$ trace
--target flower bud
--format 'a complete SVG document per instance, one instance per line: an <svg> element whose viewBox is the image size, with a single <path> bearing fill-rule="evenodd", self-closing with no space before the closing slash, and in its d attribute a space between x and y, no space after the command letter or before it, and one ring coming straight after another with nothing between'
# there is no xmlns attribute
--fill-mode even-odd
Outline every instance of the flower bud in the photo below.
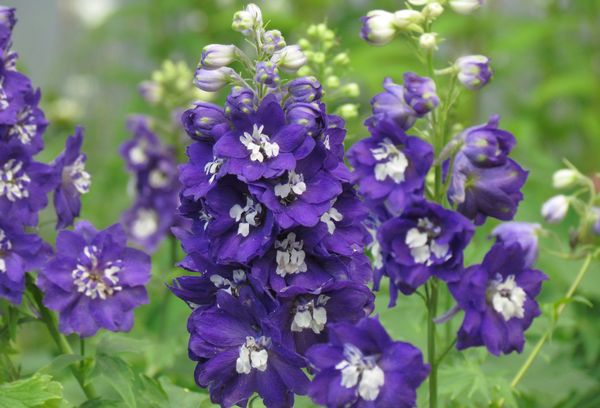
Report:
<svg viewBox="0 0 600 408"><path fill-rule="evenodd" d="M450 0L449 3L450 7L457 13L465 15L469 14L479 9L483 5L483 0Z"/></svg>
<svg viewBox="0 0 600 408"><path fill-rule="evenodd" d="M357 83L349 83L345 85L341 88L340 92L343 97L355 98L359 96L360 94L360 89Z"/></svg>
<svg viewBox="0 0 600 408"><path fill-rule="evenodd" d="M303 77L290 81L287 87L290 99L295 102L313 102L322 98L322 88L320 83L315 77L309 76L311 77Z"/></svg>
<svg viewBox="0 0 600 408"><path fill-rule="evenodd" d="M476 90L480 89L488 83L492 76L492 71L490 65L490 59L482 55L469 55L471 56L460 57L455 63L455 68L458 73L458 80L467 88L471 90Z"/></svg>
<svg viewBox="0 0 600 408"><path fill-rule="evenodd" d="M216 140L227 131L230 127L222 108L211 103L199 102L192 108L185 111L181 117L181 122L185 131L192 139L199 140Z"/></svg>
<svg viewBox="0 0 600 408"><path fill-rule="evenodd" d="M225 67L214 69L215 70L210 70L203 68L197 68L194 79L194 84L201 90L209 92L216 92L225 86L233 77L235 73L232 68Z"/></svg>
<svg viewBox="0 0 600 408"><path fill-rule="evenodd" d="M419 41L419 46L424 49L427 50L436 50L438 49L437 44L437 33L425 33L420 36Z"/></svg>
<svg viewBox="0 0 600 408"><path fill-rule="evenodd" d="M394 12L394 22L397 28L404 30L422 31L420 25L424 20L424 15L420 12L415 10L406 9Z"/></svg>
<svg viewBox="0 0 600 408"><path fill-rule="evenodd" d="M162 88L157 82L153 81L144 81L139 85L138 90L140 94L144 100L151 104L155 104L159 102L162 96Z"/></svg>
<svg viewBox="0 0 600 408"><path fill-rule="evenodd" d="M308 134L311 136L315 136L321 133L325 126L325 116L318 103L293 103L288 106L286 110L286 115L287 121L291 124L296 124L301 125L308 129Z"/></svg>
<svg viewBox="0 0 600 408"><path fill-rule="evenodd" d="M361 31L361 38L375 45L383 45L389 43L393 38L397 31L394 14L383 10L372 10L365 16L360 18L363 24Z"/></svg>
<svg viewBox="0 0 600 408"><path fill-rule="evenodd" d="M246 115L255 110L255 96L252 90L239 86L233 86L227 98L226 97L225 110L226 114L230 117L235 116L240 113Z"/></svg>
<svg viewBox="0 0 600 408"><path fill-rule="evenodd" d="M569 208L569 199L564 195L558 195L553 197L544 203L542 207L541 213L544 219L549 223L559 223L564 219Z"/></svg>
<svg viewBox="0 0 600 408"><path fill-rule="evenodd" d="M553 188L560 189L572 187L577 184L579 178L579 174L577 171L570 169L563 169L556 171L553 175Z"/></svg>
<svg viewBox="0 0 600 408"><path fill-rule="evenodd" d="M414 6L422 6L427 4L429 0L407 0L409 4L413 5Z"/></svg>
<svg viewBox="0 0 600 408"><path fill-rule="evenodd" d="M409 72L404 74L404 100L414 111L418 117L422 117L437 107L440 101L437 95L435 82L431 79L427 77L421 77L413 73Z"/></svg>
<svg viewBox="0 0 600 408"><path fill-rule="evenodd" d="M423 9L422 12L426 19L430 20L434 20L442 14L444 10L443 6L440 3L436 2L435 2L427 4Z"/></svg>
<svg viewBox="0 0 600 408"><path fill-rule="evenodd" d="M337 108L336 113L338 115L345 119L349 119L354 118L358 116L358 108L356 104L352 104L348 103L349 104L344 104Z"/></svg>
<svg viewBox="0 0 600 408"><path fill-rule="evenodd" d="M385 78L383 85L385 91L374 96L371 101L373 113L375 117L386 117L395 122L400 127L405 130L409 129L417 119L415 111L406 103L404 96L404 87L393 82L390 78Z"/></svg>
<svg viewBox="0 0 600 408"><path fill-rule="evenodd" d="M326 82L328 87L334 89L339 87L340 85L340 80L338 76L333 75L326 78Z"/></svg>
<svg viewBox="0 0 600 408"><path fill-rule="evenodd" d="M262 48L266 53L271 54L282 49L287 45L284 38L279 30L270 30L265 32L263 36L263 41Z"/></svg>
<svg viewBox="0 0 600 408"><path fill-rule="evenodd" d="M277 53L273 55L272 60L280 68L284 71L293 73L299 69L306 64L307 60L305 54L301 50L299 46L295 45L286 46Z"/></svg>
<svg viewBox="0 0 600 408"><path fill-rule="evenodd" d="M350 60L347 53L339 53L333 58L333 62L334 64L345 65L349 64Z"/></svg>
<svg viewBox="0 0 600 408"><path fill-rule="evenodd" d="M269 87L274 88L280 83L280 79L277 67L275 63L269 61L267 62L261 62L257 63L256 68L256 73L255 78L256 82L263 84Z"/></svg>
<svg viewBox="0 0 600 408"><path fill-rule="evenodd" d="M262 14L260 8L254 4L249 4L244 10L236 12L233 19L232 28L236 31L241 32L245 35L249 35L251 31L261 27L263 23L262 18Z"/></svg>
<svg viewBox="0 0 600 408"><path fill-rule="evenodd" d="M236 59L237 51L237 47L233 45L211 44L203 48L201 59L201 64L203 68L210 69L215 69L224 67L230 64Z"/></svg>

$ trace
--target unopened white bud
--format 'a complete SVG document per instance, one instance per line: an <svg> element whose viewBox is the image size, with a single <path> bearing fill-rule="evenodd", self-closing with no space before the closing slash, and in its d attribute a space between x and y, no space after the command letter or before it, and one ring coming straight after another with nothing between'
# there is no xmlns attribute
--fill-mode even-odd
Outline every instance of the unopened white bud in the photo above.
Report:
<svg viewBox="0 0 600 408"><path fill-rule="evenodd" d="M366 14L366 17L362 17L363 25L361 32L361 37L365 40L375 45L383 45L389 43L394 37L397 31L394 14L383 10L373 10Z"/></svg>
<svg viewBox="0 0 600 408"><path fill-rule="evenodd" d="M420 47L426 50L437 50L437 33L425 33L421 35L419 39L419 43Z"/></svg>
<svg viewBox="0 0 600 408"><path fill-rule="evenodd" d="M543 204L541 211L543 218L549 223L558 223L562 221L565 217L569 208L569 199L564 195L558 195L551 198Z"/></svg>
<svg viewBox="0 0 600 408"><path fill-rule="evenodd" d="M428 20L433 20L440 16L443 12L444 10L443 6L439 3L435 2L427 4L423 9L422 12Z"/></svg>
<svg viewBox="0 0 600 408"><path fill-rule="evenodd" d="M231 64L235 59L237 55L237 47L233 45L211 44L203 48L201 59L201 65L207 69L217 69Z"/></svg>
<svg viewBox="0 0 600 408"><path fill-rule="evenodd" d="M224 67L216 69L211 69L211 70L199 67L196 71L194 79L194 84L203 91L210 92L215 92L221 89L235 77L235 71L228 67Z"/></svg>
<svg viewBox="0 0 600 408"><path fill-rule="evenodd" d="M242 32L244 35L248 35L254 30L262 26L262 14L260 8L254 4L249 4L244 10L236 12L233 19L232 28L236 31Z"/></svg>
<svg viewBox="0 0 600 408"><path fill-rule="evenodd" d="M405 9L394 12L394 23L398 29L405 30L418 31L422 31L420 25L424 20L424 15L420 12L416 10Z"/></svg>
<svg viewBox="0 0 600 408"><path fill-rule="evenodd" d="M479 9L483 5L483 0L450 0L449 3L450 7L457 13L465 15L470 14Z"/></svg>
<svg viewBox="0 0 600 408"><path fill-rule="evenodd" d="M409 4L413 5L414 6L422 6L427 4L429 0L407 0Z"/></svg>
<svg viewBox="0 0 600 408"><path fill-rule="evenodd" d="M557 189L569 188L577 184L580 177L578 172L574 170L570 169L562 169L555 172L553 176L553 187Z"/></svg>
<svg viewBox="0 0 600 408"><path fill-rule="evenodd" d="M294 72L298 71L301 67L305 65L307 61L306 55L303 53L298 45L291 45L285 47L281 50L275 53L272 58L272 61L276 63L283 71L290 72Z"/></svg>

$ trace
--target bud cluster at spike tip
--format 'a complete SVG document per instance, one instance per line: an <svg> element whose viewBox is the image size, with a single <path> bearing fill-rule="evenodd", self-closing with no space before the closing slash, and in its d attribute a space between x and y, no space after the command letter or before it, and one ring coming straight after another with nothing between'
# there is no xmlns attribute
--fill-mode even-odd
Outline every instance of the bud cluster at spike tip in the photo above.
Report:
<svg viewBox="0 0 600 408"><path fill-rule="evenodd" d="M309 394L319 403L322 381L310 382L304 372L311 350L335 340L328 329L339 323L353 327L358 321L362 331L395 345L377 322L368 318L374 307L374 296L367 285L373 278L370 263L363 250L371 238L364 224L368 212L355 193L350 172L343 162L345 132L343 119L328 113L322 99L322 87L314 77L299 77L279 87L278 75L287 70L296 70L305 62L300 50L294 45L279 46L283 40L280 32L264 32L260 10L253 4L235 15L233 27L249 38L269 38L271 55L257 62L251 83L232 86L224 107L210 104L196 104L182 115L183 126L193 141L186 151L189 161L180 167L181 197L180 214L191 221L191 226L174 229L187 255L179 266L198 274L175 279L171 290L193 309L188 321L190 358L197 362L195 379L199 386L208 388L212 402L225 407L236 405L245 406L253 393L258 393L267 407L292 407L294 394ZM381 404L396 400L408 407L401 398L414 399L414 391L429 372L418 350L404 346L400 360L389 366L387 360L366 354L360 361L340 354L336 387L350 405L369 401ZM430 83L416 81L406 106L421 113L437 102ZM415 364L422 374L407 384L397 378L397 370L405 363ZM352 384L346 380L347 364L355 364L364 380ZM365 361L378 376L377 384L366 394L361 390L369 381ZM412 389L404 396L396 396L393 390L399 384ZM318 364L310 365L315 372L322 368Z"/></svg>
<svg viewBox="0 0 600 408"><path fill-rule="evenodd" d="M112 331L127 331L133 326L133 309L147 300L144 286L150 277L150 259L142 252L126 247L125 234L117 224L99 233L87 220L78 222L73 232L65 229L73 225L81 210L81 195L90 192L91 176L85 169L86 155L81 152L83 141L83 128L77 127L73 135L67 138L64 150L48 165L36 161L34 156L44 149L43 134L48 124L39 105L40 91L33 88L29 79L14 69L17 55L10 49L12 30L16 21L14 8L0 7L0 47L2 60L0 69L0 296L15 304L21 303L25 289L25 274L39 269L37 284L44 294L43 305L59 313L59 330L65 334L76 333L82 336L92 335L102 328ZM38 213L47 206L49 192L53 192L53 202L57 220L55 229L59 230L55 251L38 236L29 232L30 227L38 227Z"/></svg>

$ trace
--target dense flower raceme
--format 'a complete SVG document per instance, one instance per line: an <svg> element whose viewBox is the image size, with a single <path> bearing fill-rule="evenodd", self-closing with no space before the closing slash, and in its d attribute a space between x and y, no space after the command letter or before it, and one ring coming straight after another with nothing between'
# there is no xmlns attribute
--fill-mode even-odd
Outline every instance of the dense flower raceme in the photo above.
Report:
<svg viewBox="0 0 600 408"><path fill-rule="evenodd" d="M544 274L528 265L528 254L518 242L507 246L504 242L497 242L485 257L482 264L469 267L465 271L464 277L458 282L449 284L450 291L465 314L463 322L458 332L457 349L463 349L476 346L484 346L493 354L498 355L502 353L506 354L515 351L521 352L525 341L524 332L531 324L533 319L541 313L535 299L540 291L542 282L548 278Z"/></svg>
<svg viewBox="0 0 600 408"><path fill-rule="evenodd" d="M151 128L151 119L143 116L132 116L128 122L128 128L133 137L122 144L120 151L126 163L128 170L133 173L132 183L135 197L134 204L122 215L122 223L131 242L151 252L155 250L171 228L180 221L176 216L176 210L179 203L178 196L180 186L177 175L177 165L174 151L163 144Z"/></svg>
<svg viewBox="0 0 600 408"><path fill-rule="evenodd" d="M38 277L38 284L45 294L44 303L47 307L58 312L60 317L59 328L65 334L76 333L84 337L94 335L101 327L113 331L127 331L133 326L133 308L148 302L145 286L150 277L150 258L141 251L126 247L126 235L121 226L115 225L99 232L89 222L81 221L76 224L74 231L64 230L58 233L56 245L56 255L44 265Z"/></svg>
<svg viewBox="0 0 600 408"><path fill-rule="evenodd" d="M416 389L422 383L429 373L429 366L424 364L421 352L410 344L392 340L379 321L375 318L364 318L355 325L345 322L330 324L328 343L315 345L308 350L307 357L312 368L316 371L316 375L309 388L309 394L314 401L328 407L385 407L414 408L416 401Z"/></svg>

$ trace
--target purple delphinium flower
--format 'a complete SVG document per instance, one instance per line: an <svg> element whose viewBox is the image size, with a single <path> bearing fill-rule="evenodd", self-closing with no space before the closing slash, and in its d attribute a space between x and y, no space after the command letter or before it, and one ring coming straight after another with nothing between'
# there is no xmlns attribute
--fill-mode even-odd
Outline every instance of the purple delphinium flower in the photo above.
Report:
<svg viewBox="0 0 600 408"><path fill-rule="evenodd" d="M507 222L499 225L492 231L491 236L496 238L496 242L502 243L507 246L514 244L519 244L525 253L525 267L532 267L535 263L538 257L539 252L538 241L538 236L541 230L541 226L539 224L523 222Z"/></svg>
<svg viewBox="0 0 600 408"><path fill-rule="evenodd" d="M56 244L56 254L42 269L38 277L38 284L44 293L44 304L49 308L58 312L60 317L59 329L66 334L76 333L83 337L93 336L101 327L113 331L129 331L133 324L133 309L148 302L145 286L150 278L150 258L144 253L138 250L126 247L126 236L121 226L115 225L99 232L89 222L81 221L76 224L74 231L63 230L58 233Z"/></svg>
<svg viewBox="0 0 600 408"><path fill-rule="evenodd" d="M253 393L257 392L267 407L272 408L293 406L294 393L301 395L306 394L308 380L301 369L305 364L302 358L281 345L281 336L279 329L266 320L266 312L257 305L249 306L225 291L221 290L217 294L217 307L194 310L188 321L188 329L190 333L189 352L191 359L199 362L195 371L195 378L198 385L209 389L212 402L223 407L230 407L236 405L245 406Z"/></svg>
<svg viewBox="0 0 600 408"><path fill-rule="evenodd" d="M440 101L437 95L435 82L431 79L427 77L421 77L411 72L409 72L404 74L404 90L403 94L405 102L410 106L418 117L422 117L437 107Z"/></svg>
<svg viewBox="0 0 600 408"><path fill-rule="evenodd" d="M182 196L197 200L205 196L207 192L211 189L220 178L227 174L227 166L225 160L214 156L213 149L213 144L206 142L196 142L187 147L186 152L189 162L179 166L179 178L182 185Z"/></svg>
<svg viewBox="0 0 600 408"><path fill-rule="evenodd" d="M168 234L176 219L177 197L168 195L157 195L148 197L138 197L132 206L123 212L121 219L121 223L125 230L129 241L148 252L154 252L158 247L166 235Z"/></svg>
<svg viewBox="0 0 600 408"><path fill-rule="evenodd" d="M226 99L225 106L225 115L231 120L237 117L243 117L256 111L257 100L252 90L250 89L238 86L232 87L230 92Z"/></svg>
<svg viewBox="0 0 600 408"><path fill-rule="evenodd" d="M499 128L499 115L492 115L487 123L469 128L463 131L459 137L461 145L460 151L475 165L483 167L492 167L504 164L507 160L510 153L516 144L516 140L513 134L505 130Z"/></svg>
<svg viewBox="0 0 600 408"><path fill-rule="evenodd" d="M286 105L286 118L288 123L301 125L307 129L308 129L308 135L312 137L316 137L321 134L327 125L327 116L324 104L317 102L294 102Z"/></svg>
<svg viewBox="0 0 600 408"><path fill-rule="evenodd" d="M521 352L525 341L524 332L531 324L533 319L541 313L535 300L541 289L541 283L548 278L541 272L527 265L527 253L518 243L508 246L503 243L496 243L487 254L481 264L467 267L461 281L449 284L449 289L460 307L465 313L463 322L458 332L457 348L461 350L469 347L484 346L494 355L507 354L513 351Z"/></svg>
<svg viewBox="0 0 600 408"><path fill-rule="evenodd" d="M377 318L365 318L354 325L346 322L334 323L329 326L329 343L315 345L308 350L307 357L311 365L317 372L309 388L309 395L316 403L330 408L345 407L379 407L412 408L416 402L416 390L429 374L430 369L428 365L424 364L421 352L410 344L392 340Z"/></svg>
<svg viewBox="0 0 600 408"><path fill-rule="evenodd" d="M0 220L0 298L4 298L15 304L21 303L22 297L25 290L25 274L30 271L41 266L52 252L52 248L36 235L25 233L23 229L16 223Z"/></svg>
<svg viewBox="0 0 600 408"><path fill-rule="evenodd" d="M10 7L0 6L0 49L4 51L8 51L11 47L11 43L12 31L16 23L15 9Z"/></svg>
<svg viewBox="0 0 600 408"><path fill-rule="evenodd" d="M297 78L291 81L287 85L287 89L290 100L294 102L298 102L311 103L320 100L322 96L322 86L316 78L311 76Z"/></svg>
<svg viewBox="0 0 600 408"><path fill-rule="evenodd" d="M300 225L310 227L316 226L321 217L331 206L331 200L342 192L342 184L335 176L321 167L324 159L323 151L315 150L310 156L298 162L296 168L282 174L279 178L256 182L250 185L250 189L263 204L274 213L277 223L283 228L289 228Z"/></svg>
<svg viewBox="0 0 600 408"><path fill-rule="evenodd" d="M75 134L67 139L64 151L57 157L53 163L54 169L60 179L60 182L54 191L54 205L58 220L55 228L62 229L72 225L75 218L79 216L81 207L81 195L89 192L91 181L91 176L85 170L86 155L80 152L83 141L83 129L79 127L75 129Z"/></svg>
<svg viewBox="0 0 600 408"><path fill-rule="evenodd" d="M157 150L161 145L159 140L155 133L150 129L150 118L140 115L128 117L127 126L128 131L133 135L132 139L125 141L120 148L120 153L124 159L129 170L136 171L145 169L147 167L151 157L155 155Z"/></svg>
<svg viewBox="0 0 600 408"><path fill-rule="evenodd" d="M354 180L359 186L359 192L364 195L366 199L377 204L385 204L389 212L393 214L401 213L403 209L423 193L425 177L429 170L433 161L433 150L431 145L417 137L407 136L402 129L394 123L387 120L382 120L370 125L371 137L362 140L355 144L348 152L348 159L354 170Z"/></svg>
<svg viewBox="0 0 600 408"><path fill-rule="evenodd" d="M185 131L192 139L199 140L207 140L209 141L216 140L222 135L230 129L230 124L226 117L223 108L211 103L203 102L196 102L193 107L185 111L182 115L181 122Z"/></svg>
<svg viewBox="0 0 600 408"><path fill-rule="evenodd" d="M233 129L221 136L214 146L215 155L220 158L228 159L228 171L241 177L247 181L255 181L262 177L270 178L280 176L284 171L295 169L296 161L304 158L311 152L315 145L315 141L307 133L307 129L299 125L286 125L284 111L274 95L269 95L262 102L256 114L238 115L233 118Z"/></svg>
<svg viewBox="0 0 600 408"><path fill-rule="evenodd" d="M57 184L57 177L52 167L32 160L31 155L22 146L11 145L0 148L0 213L8 219L28 225L37 225L38 212L47 205L47 193L55 188Z"/></svg>
<svg viewBox="0 0 600 408"><path fill-rule="evenodd" d="M374 118L386 118L392 121L403 130L407 130L413 126L417 118L415 111L406 103L405 95L405 88L401 85L395 84L391 78L385 78L383 85L385 91L374 96L371 101Z"/></svg>
<svg viewBox="0 0 600 408"><path fill-rule="evenodd" d="M406 294L411 294L420 286L424 284L431 276L435 276L445 281L450 282L459 280L463 269L463 252L473 236L474 228L471 222L458 213L448 210L437 204L425 201L414 204L407 208L400 217L393 218L383 223L378 231L377 239L380 244L384 263L381 273L390 278L391 305L395 303L397 289Z"/></svg>
<svg viewBox="0 0 600 408"><path fill-rule="evenodd" d="M312 345L325 342L327 338L327 324L343 321L353 323L370 314L374 307L374 296L366 285L351 281L331 281L315 290L309 290L295 286L288 287L278 294L281 304L271 317L275 323L282 330L283 338L287 346L303 355Z"/></svg>
<svg viewBox="0 0 600 408"><path fill-rule="evenodd" d="M455 68L458 73L458 80L467 88L471 90L479 90L491 80L493 72L490 66L490 59L482 55L469 55L471 56L460 57L455 63Z"/></svg>

